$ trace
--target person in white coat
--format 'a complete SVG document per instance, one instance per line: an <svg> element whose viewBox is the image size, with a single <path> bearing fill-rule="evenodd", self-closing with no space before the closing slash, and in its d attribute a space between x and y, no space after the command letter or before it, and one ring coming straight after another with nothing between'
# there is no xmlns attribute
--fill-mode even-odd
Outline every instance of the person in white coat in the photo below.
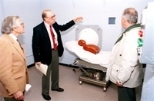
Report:
<svg viewBox="0 0 154 101"><path fill-rule="evenodd" d="M136 101L136 93L135 88L139 86L142 83L143 75L142 65L139 63L138 52L137 54L138 40L139 36L138 33L141 27L140 24L137 24L138 16L138 12L133 8L128 8L124 10L124 11L121 18L121 24L125 31L123 32L115 43L113 47L109 61L109 63L106 75L106 81L110 81L109 80L117 85L118 89L118 101Z"/></svg>

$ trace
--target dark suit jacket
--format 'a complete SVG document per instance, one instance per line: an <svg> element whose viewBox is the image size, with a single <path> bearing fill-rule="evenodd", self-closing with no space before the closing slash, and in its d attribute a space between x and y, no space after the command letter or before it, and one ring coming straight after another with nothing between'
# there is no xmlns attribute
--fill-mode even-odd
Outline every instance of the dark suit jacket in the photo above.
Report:
<svg viewBox="0 0 154 101"><path fill-rule="evenodd" d="M32 46L33 53L35 62L41 62L45 64L48 64L48 66L51 62L51 57L52 53L51 50L52 48L49 36L46 28L44 22L42 22L42 23L33 28ZM53 24L53 28L55 29L57 35L58 45L58 52L59 56L62 56L64 50L61 38L60 31L64 31L71 27L75 24L73 20L69 22L64 25L60 25L56 23Z"/></svg>

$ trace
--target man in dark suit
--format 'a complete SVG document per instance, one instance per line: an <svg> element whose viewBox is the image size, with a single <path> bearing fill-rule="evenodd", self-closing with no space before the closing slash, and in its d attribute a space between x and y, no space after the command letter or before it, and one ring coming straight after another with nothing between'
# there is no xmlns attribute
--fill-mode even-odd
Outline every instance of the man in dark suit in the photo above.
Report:
<svg viewBox="0 0 154 101"><path fill-rule="evenodd" d="M72 20L64 25L59 25L55 20L55 14L50 10L48 9L43 11L42 16L43 22L38 25L35 27L34 27L33 31L32 46L35 63L35 65L45 64L49 65L48 66L47 74L42 76L42 95L44 99L49 100L52 98L49 96L50 80L50 73L52 82L51 89L54 91L63 92L64 90L64 89L59 87L59 57L61 57L63 53L64 50L61 38L60 31L64 31L73 26L77 22L82 21L83 18L82 17L78 17L73 20ZM52 74L51 72L52 70Z"/></svg>

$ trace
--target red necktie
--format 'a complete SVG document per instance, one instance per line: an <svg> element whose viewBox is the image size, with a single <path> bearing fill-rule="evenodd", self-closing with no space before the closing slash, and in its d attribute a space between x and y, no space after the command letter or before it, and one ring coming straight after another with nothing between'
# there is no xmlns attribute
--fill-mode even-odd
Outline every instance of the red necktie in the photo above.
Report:
<svg viewBox="0 0 154 101"><path fill-rule="evenodd" d="M55 36L52 29L52 26L50 24L50 30L51 34L54 47L54 51L55 50L57 49L57 45L55 41Z"/></svg>

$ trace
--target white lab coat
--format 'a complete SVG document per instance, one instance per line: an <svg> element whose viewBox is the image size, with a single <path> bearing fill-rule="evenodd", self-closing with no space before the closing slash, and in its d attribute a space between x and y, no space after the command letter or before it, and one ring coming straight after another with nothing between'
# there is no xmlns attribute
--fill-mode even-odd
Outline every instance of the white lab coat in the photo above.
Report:
<svg viewBox="0 0 154 101"><path fill-rule="evenodd" d="M128 31L123 34L123 38L117 43L113 46L113 47L109 61L108 69L107 70L106 78L107 82L109 80L113 82L114 83L118 82L122 84L123 84L124 88L125 87L133 88L136 87L140 85L142 81L143 75L142 65L139 62L137 51L137 47L138 45L137 41L139 36L138 37L138 32L140 29L140 27L136 27Z"/></svg>

